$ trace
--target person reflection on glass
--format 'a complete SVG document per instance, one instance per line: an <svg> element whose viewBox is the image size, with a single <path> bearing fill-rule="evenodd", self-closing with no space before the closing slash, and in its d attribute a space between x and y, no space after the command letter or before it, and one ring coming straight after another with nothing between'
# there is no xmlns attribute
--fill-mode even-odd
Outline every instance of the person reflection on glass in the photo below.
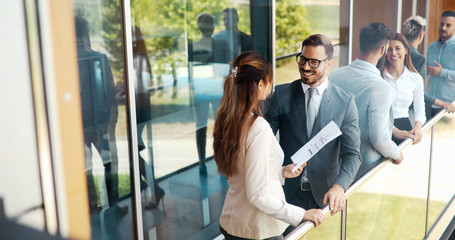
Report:
<svg viewBox="0 0 455 240"><path fill-rule="evenodd" d="M77 51L79 70L81 101L84 135L84 139L86 154L86 169L88 189L90 214L93 216L93 220L99 219L98 213L102 210L98 203L99 202L92 168L92 163L93 153L92 146L95 148L101 157L104 168L104 178L106 185L109 206L109 210L105 212L105 216L111 217L110 214L119 215L127 214L128 206L119 207L117 204L118 200L118 178L116 170L118 169L118 162L115 141L115 126L117 121L118 113L117 94L114 83L111 67L106 55L91 49L88 22L84 19L80 17L75 17L77 45ZM98 186L103 183L98 182Z"/></svg>
<svg viewBox="0 0 455 240"><path fill-rule="evenodd" d="M239 30L238 27L239 17L236 8L227 8L223 10L223 21L225 29L214 35L213 38L217 40L222 40L226 41L229 47L229 54L228 58L230 62L240 53L245 51L254 49L254 45L253 38L249 35Z"/></svg>
<svg viewBox="0 0 455 240"><path fill-rule="evenodd" d="M136 91L135 95L136 103L137 137L138 135L138 146L141 180L141 189L145 189L150 184L149 180L153 182L153 186L155 199L154 201L150 201L144 205L144 209L152 209L157 207L165 193L163 189L159 187L155 180L153 167L147 163L141 155L140 152L147 148L142 138L142 133L145 126L147 125L147 135L148 141L152 141L151 124L151 106L149 88L151 80L151 66L142 32L138 26L133 26L132 32L133 38L132 44L133 46L133 65L135 73L134 75ZM146 168L150 169L150 176L147 176ZM153 158L149 160L153 165ZM152 149L148 149L148 151L152 151ZM152 152L149 156L153 156Z"/></svg>
<svg viewBox="0 0 455 240"><path fill-rule="evenodd" d="M196 142L199 160L199 169L201 175L206 175L207 171L205 163L206 157L206 141L208 116L210 104L214 113L216 112L219 105L222 94L222 77L228 74L229 65L227 64L228 60L228 49L225 40L218 40L211 38L214 31L215 17L207 12L203 12L198 15L196 19L198 27L202 35L198 41L189 44L189 66L191 74L192 87L194 95L194 111L196 126ZM207 76L207 69L211 69L211 73Z"/></svg>

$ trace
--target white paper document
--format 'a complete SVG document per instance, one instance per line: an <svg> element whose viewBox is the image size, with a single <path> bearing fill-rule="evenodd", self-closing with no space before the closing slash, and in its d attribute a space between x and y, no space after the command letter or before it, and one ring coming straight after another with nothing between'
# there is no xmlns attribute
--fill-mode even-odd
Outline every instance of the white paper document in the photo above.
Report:
<svg viewBox="0 0 455 240"><path fill-rule="evenodd" d="M310 140L295 153L291 157L292 161L297 164L292 170L294 173L296 170L310 159L321 149L328 143L334 139L342 134L342 133L336 124L332 120Z"/></svg>

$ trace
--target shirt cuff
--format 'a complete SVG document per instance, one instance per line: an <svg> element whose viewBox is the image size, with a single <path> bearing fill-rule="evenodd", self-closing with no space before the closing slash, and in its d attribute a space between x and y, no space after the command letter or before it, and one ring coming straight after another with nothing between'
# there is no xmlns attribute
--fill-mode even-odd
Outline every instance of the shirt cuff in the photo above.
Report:
<svg viewBox="0 0 455 240"><path fill-rule="evenodd" d="M399 159L401 155L400 153L400 149L397 147L399 146L397 146L395 151L393 152L391 157L390 158L394 160L395 160Z"/></svg>
<svg viewBox="0 0 455 240"><path fill-rule="evenodd" d="M442 69L440 75L441 78L448 78L449 73L446 69Z"/></svg>
<svg viewBox="0 0 455 240"><path fill-rule="evenodd" d="M291 220L290 224L295 227L296 227L303 222L303 219L305 215L305 209L295 206L295 208L292 215L293 217L294 218L289 220Z"/></svg>
<svg viewBox="0 0 455 240"><path fill-rule="evenodd" d="M279 180L282 186L283 185L285 184L285 179L283 175L283 172L285 167L282 167L282 168L279 175Z"/></svg>

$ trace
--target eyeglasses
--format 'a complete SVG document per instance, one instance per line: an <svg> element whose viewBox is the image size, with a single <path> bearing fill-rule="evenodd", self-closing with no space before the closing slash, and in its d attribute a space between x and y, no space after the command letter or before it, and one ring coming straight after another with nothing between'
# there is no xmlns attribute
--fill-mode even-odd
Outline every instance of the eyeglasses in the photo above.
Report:
<svg viewBox="0 0 455 240"><path fill-rule="evenodd" d="M328 60L328 59L321 60L309 58L307 58L303 56L300 55L302 54L298 54L297 56L296 54L296 62L300 65L305 65L306 62L308 62L309 66L312 68L317 68L319 67L321 62L324 62Z"/></svg>

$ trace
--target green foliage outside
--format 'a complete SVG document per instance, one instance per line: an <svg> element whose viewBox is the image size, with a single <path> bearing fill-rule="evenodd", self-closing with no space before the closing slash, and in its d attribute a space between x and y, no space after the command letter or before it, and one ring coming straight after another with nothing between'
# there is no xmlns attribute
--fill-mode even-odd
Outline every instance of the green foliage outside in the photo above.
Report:
<svg viewBox="0 0 455 240"><path fill-rule="evenodd" d="M375 239L392 239L390 240L400 239L407 240L421 239L424 237L425 223L426 199L422 199L400 196L374 194L361 192L363 193L356 193L348 199L348 207L347 238L352 240ZM311 230L305 238L309 240L330 239L339 239L340 235L340 213L332 217L327 216L325 221L320 228ZM430 219L433 219L440 214L440 211L432 211L431 209L443 210L444 202L434 201L430 201Z"/></svg>
<svg viewBox="0 0 455 240"><path fill-rule="evenodd" d="M118 0L102 0L102 6L103 4L102 13L103 19L102 23L103 33L103 37L106 50L111 54L109 59L113 73L115 79L123 80L123 46L121 26L121 16L119 11L120 7Z"/></svg>
<svg viewBox="0 0 455 240"><path fill-rule="evenodd" d="M277 0L276 3L276 56L279 57L291 53L298 51L300 47L302 41L311 33L309 21L306 19L307 13L303 0Z"/></svg>

